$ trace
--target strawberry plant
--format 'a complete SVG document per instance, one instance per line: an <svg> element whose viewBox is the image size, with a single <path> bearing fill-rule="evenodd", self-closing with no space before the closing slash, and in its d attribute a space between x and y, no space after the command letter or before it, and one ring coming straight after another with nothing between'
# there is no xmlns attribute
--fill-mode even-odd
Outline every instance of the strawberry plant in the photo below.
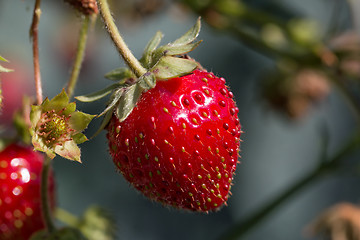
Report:
<svg viewBox="0 0 360 240"><path fill-rule="evenodd" d="M224 84L225 80L203 70L195 70L192 74L159 82L156 87L143 94L133 111L124 121L120 120L118 115L113 115L107 128L110 153L116 166L129 182L148 197L168 205L198 211L205 211L217 209L227 201L236 167L240 142L240 124L237 116L238 110L233 100L233 95Z"/></svg>
<svg viewBox="0 0 360 240"><path fill-rule="evenodd" d="M200 18L189 31L175 41L159 47L162 36L158 31L148 44L141 59L137 60L125 44L112 19L107 1L98 1L102 18L115 45L129 67L116 69L106 75L114 84L93 94L77 97L79 101L92 102L110 94L110 100L104 111L98 116L105 116L97 133L106 128L110 152L116 167L132 185L150 199L180 209L204 212L220 209L228 200L233 178L236 168L240 143L241 127L238 115L239 110L236 105L233 94L225 84L225 79L205 70L199 63L186 54L195 49L201 42L196 40L200 30ZM38 221L45 221L46 229L35 233L31 239L81 238L80 230L87 238L94 239L93 230L82 223L100 222L101 215L84 215L84 220L73 220L69 228L58 229L54 226L49 206L50 200L43 189L51 184L48 178L50 161L57 155L67 159L80 162L80 149L77 145L89 140L82 132L88 125L94 116L76 110L76 104L69 101L75 87L83 57L86 32L91 17L98 13L96 1L66 1L84 15L85 20L73 69L67 88L50 100L42 98L42 87L38 51L38 25L40 18L40 1L36 1L30 33L32 38L37 105L33 104L29 115L23 115L23 120L17 118L25 132L28 127L34 151L44 152L46 156L44 161L46 165L42 170L43 181L41 190L43 218L38 217ZM100 228L100 239L112 238L112 227ZM15 227L22 229L17 219ZM105 220L106 226L111 226L111 222ZM4 187L10 185L5 182ZM61 219L67 222L66 218Z"/></svg>
<svg viewBox="0 0 360 240"><path fill-rule="evenodd" d="M147 67L147 71L137 79L136 73L144 70L130 64L135 70L125 68L115 69L105 76L110 79L118 82L103 90L86 96L78 96L78 100L89 102L99 99L111 93L110 102L108 106L101 115L105 115L102 127L106 127L110 153L116 166L128 181L145 196L169 206L203 212L220 208L228 200L233 177L236 167L240 143L241 125L237 115L239 111L233 99L233 93L227 89L224 79L206 71L194 60L187 57L176 57L194 49L201 41L195 42L200 30L200 18L197 23L183 36L171 43L158 47L162 37L162 33L158 32L148 44L140 61L140 65Z"/></svg>
<svg viewBox="0 0 360 240"><path fill-rule="evenodd" d="M153 226L160 226L167 239L210 238L239 239L260 223L284 202L321 177L336 173L350 164L344 160L359 148L360 139L358 131L338 149L328 151L328 136L325 130L320 162L314 168L249 215L235 223L234 206L240 205L236 191L247 185L252 188L252 183L240 185L235 180L236 172L243 170L247 174L251 162L270 173L279 172L282 168L270 162L272 154L287 150L288 145L263 148L262 142L266 141L266 131L262 131L251 147L259 153L266 152L266 162L262 159L248 160L246 145L243 165L239 165L240 152L244 126L250 125L245 136L253 135L249 116L258 109L243 98L250 88L239 86L249 77L242 73L246 67L256 68L253 72L266 72L261 77L262 82L253 85L267 106L283 113L287 120L293 122L302 118L317 104L322 104L331 97L335 88L345 97L358 121L360 114L358 93L359 57L358 38L338 39L335 33L325 37L313 21L298 18L288 19L280 14L274 17L270 11L257 10L255 5L239 0L204 1L200 0L187 1L139 0L130 3L126 0L113 1L101 0L70 0L42 5L41 0L34 0L29 33L32 53L33 75L25 73L25 78L34 80L35 96L28 96L28 82L19 85L21 68L10 58L12 65L0 55L0 104L2 111L0 133L0 240L18 239L43 240L112 240L125 238L132 226L147 239L161 239L161 232ZM138 59L131 51L117 26L133 28L149 15L162 12L169 6L171 17L188 15L192 12L199 16L192 27L182 35L174 30L179 37L162 45L164 34L158 30L146 45L142 38L135 38L146 46ZM265 71L260 61L252 66L246 53L227 55L234 46L225 38L219 42L207 44L207 37L199 38L202 22L215 29L217 34L225 32L262 54L266 54L275 65ZM347 213L354 208L337 208L322 216L313 227L313 233L336 232L343 234L356 233L356 214ZM68 81L57 85L58 73L49 74L46 67L52 61L40 60L54 43L59 43L66 51L65 55L53 54L54 61L72 62ZM79 215L64 209L57 199L56 188L63 192L64 183L55 179L53 161L64 165L62 177L76 188L73 193L60 196L74 209L85 207L83 213ZM88 33L107 34L113 51L120 55L121 61L112 63L100 37L87 46ZM96 204L86 207L84 201L108 203L104 196L94 196L98 185L111 196L111 200L120 210L106 209ZM139 193L136 198L150 203L151 212L129 200L130 195L117 186L122 180L129 185L129 190ZM56 5L72 29L64 30L52 25L58 15L47 10ZM77 26L79 32L76 52L69 51L67 31L73 31ZM117 65L103 76L112 83L105 87L95 74L103 75L101 68L110 64ZM39 33L49 34L44 29L56 31L56 41L42 41ZM81 75L85 55L88 47L92 54L87 56L92 68ZM202 57L192 58L200 44L210 58L199 61ZM185 227L167 229L173 221L190 220ZM332 216L347 224L350 229L336 229ZM56 87L54 96L50 97L43 87L43 83ZM115 178L100 170L104 165L114 170ZM147 234L146 228L154 228L156 237ZM261 174L255 173L254 182L263 180ZM263 122L270 130L272 122L264 118ZM95 166L95 171L86 175L89 166ZM84 142L97 145L92 150ZM169 214L169 219L161 218L161 214ZM122 224L116 224L116 219L123 219ZM164 207L160 215L153 213ZM82 169L73 176L73 169ZM211 64L217 61L223 64L216 66ZM147 215L151 215L153 222L149 222ZM276 141L280 134L271 136ZM99 142L107 142L101 148ZM264 192L255 187L253 191ZM101 156L90 156L95 152ZM6 107L11 102L14 107ZM230 199L233 191L236 196ZM10 89L7 84L15 86Z"/></svg>

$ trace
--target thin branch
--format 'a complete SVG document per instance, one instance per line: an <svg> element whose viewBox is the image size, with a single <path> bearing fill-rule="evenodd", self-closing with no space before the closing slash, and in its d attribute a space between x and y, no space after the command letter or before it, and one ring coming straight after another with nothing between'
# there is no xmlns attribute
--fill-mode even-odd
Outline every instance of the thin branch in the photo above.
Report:
<svg viewBox="0 0 360 240"><path fill-rule="evenodd" d="M49 196L48 192L49 180L49 175L51 164L52 159L47 156L45 158L41 175L41 196L42 212L44 221L48 232L50 233L54 232L56 228L55 227L53 220L52 214L51 213Z"/></svg>
<svg viewBox="0 0 360 240"><path fill-rule="evenodd" d="M84 16L84 17L82 25L80 32L77 49L75 60L73 64L72 70L68 84L67 89L67 93L70 99L72 95L73 95L81 68L82 64L85 54L87 38L89 27L90 17L88 16Z"/></svg>
<svg viewBox="0 0 360 240"><path fill-rule="evenodd" d="M36 94L37 104L39 105L41 104L43 100L42 93L42 87L40 69L39 58L38 37L38 26L40 18L41 12L40 6L41 0L36 0L34 8L33 15L32 23L30 29L30 38L32 41L33 58L34 72L35 82Z"/></svg>

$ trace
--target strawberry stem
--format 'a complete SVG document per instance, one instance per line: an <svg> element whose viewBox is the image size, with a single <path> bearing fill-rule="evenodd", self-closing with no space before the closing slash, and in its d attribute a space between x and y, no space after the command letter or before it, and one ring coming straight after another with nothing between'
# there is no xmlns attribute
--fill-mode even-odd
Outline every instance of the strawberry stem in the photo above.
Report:
<svg viewBox="0 0 360 240"><path fill-rule="evenodd" d="M38 105L42 104L43 99L42 94L42 87L40 69L39 58L38 37L38 26L40 18L41 12L40 6L41 0L36 0L33 13L33 17L30 29L30 39L32 39L33 60L34 70L35 83L36 93L36 97Z"/></svg>
<svg viewBox="0 0 360 240"><path fill-rule="evenodd" d="M358 131L331 159L326 159L326 157L322 155L322 160L318 166L293 184L288 187L283 193L279 195L274 199L271 200L258 210L247 218L232 225L230 229L222 236L218 239L227 240L232 240L239 239L260 223L262 221L285 202L298 193L306 187L310 185L322 177L328 176L336 171L343 160L350 154L356 150L360 148L360 132Z"/></svg>
<svg viewBox="0 0 360 240"><path fill-rule="evenodd" d="M50 207L48 193L49 173L51 165L51 160L52 159L47 156L45 156L45 160L43 166L41 176L41 202L43 218L46 227L48 232L51 233L55 231L55 225L54 225Z"/></svg>
<svg viewBox="0 0 360 240"><path fill-rule="evenodd" d="M88 32L89 28L90 17L88 15L84 16L83 15L83 19L82 26L80 32L77 49L75 60L73 64L72 70L66 91L70 99L72 95L73 95L78 78L81 68L85 54L86 45Z"/></svg>
<svg viewBox="0 0 360 240"><path fill-rule="evenodd" d="M118 29L114 22L107 0L98 0L98 5L100 9L100 13L101 15L107 30L118 51L126 63L136 76L139 77L145 74L147 71L136 58L128 47L120 34Z"/></svg>

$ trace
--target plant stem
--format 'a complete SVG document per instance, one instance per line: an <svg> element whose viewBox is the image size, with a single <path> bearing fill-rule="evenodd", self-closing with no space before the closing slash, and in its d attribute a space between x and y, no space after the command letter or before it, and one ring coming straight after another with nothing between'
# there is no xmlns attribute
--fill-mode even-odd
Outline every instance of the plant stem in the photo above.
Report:
<svg viewBox="0 0 360 240"><path fill-rule="evenodd" d="M49 173L51 165L51 161L53 160L47 156L46 155L42 170L41 177L41 203L44 222L48 232L51 233L55 230L55 226L54 225L52 216L49 202L50 202L48 194Z"/></svg>
<svg viewBox="0 0 360 240"><path fill-rule="evenodd" d="M224 240L228 240L239 239L252 229L258 224L262 221L286 201L314 182L322 177L334 172L345 157L360 147L360 135L358 131L357 134L348 141L346 145L332 157L332 159L326 161L322 161L317 168L307 174L290 186L273 200L271 200L253 214L247 218L236 223L232 225L230 229L222 236L218 239Z"/></svg>
<svg viewBox="0 0 360 240"><path fill-rule="evenodd" d="M78 78L81 68L82 64L85 54L87 38L87 36L89 28L90 17L88 16L83 16L83 21L82 26L80 32L75 60L73 64L72 70L68 84L67 89L67 93L70 99L72 95L73 95Z"/></svg>
<svg viewBox="0 0 360 240"><path fill-rule="evenodd" d="M121 36L117 27L114 22L114 20L111 15L111 12L108 5L107 0L98 0L98 5L100 9L100 13L101 15L107 30L118 51L123 58L126 63L134 73L137 77L144 75L147 71L135 57L130 50Z"/></svg>
<svg viewBox="0 0 360 240"><path fill-rule="evenodd" d="M34 71L35 82L36 94L37 104L39 105L43 102L42 91L41 77L40 70L39 58L38 37L38 26L40 18L41 12L40 6L41 0L36 0L35 3L32 22L30 29L30 37L32 40L33 59Z"/></svg>

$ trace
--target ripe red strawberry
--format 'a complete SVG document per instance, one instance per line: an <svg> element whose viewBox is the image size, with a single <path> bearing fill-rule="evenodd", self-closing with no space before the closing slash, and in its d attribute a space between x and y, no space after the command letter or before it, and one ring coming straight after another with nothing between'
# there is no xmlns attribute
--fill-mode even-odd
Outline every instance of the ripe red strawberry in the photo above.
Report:
<svg viewBox="0 0 360 240"><path fill-rule="evenodd" d="M122 123L114 114L107 128L110 153L115 164L127 180L137 189L149 198L167 205L197 211L207 211L217 209L227 201L234 172L236 167L240 142L241 126L237 116L238 110L233 99L233 94L227 89L224 79L202 70L195 70L191 74L165 81L158 81L156 86L144 93L129 116Z"/></svg>
<svg viewBox="0 0 360 240"><path fill-rule="evenodd" d="M26 147L16 144L11 144L4 149L0 154L0 240L14 239L19 240L27 240L34 232L44 228L45 226L42 219L40 191L41 173L44 158L42 154L33 151L31 147ZM51 202L51 206L54 207L54 182L52 173L50 171L50 178L49 191Z"/></svg>

